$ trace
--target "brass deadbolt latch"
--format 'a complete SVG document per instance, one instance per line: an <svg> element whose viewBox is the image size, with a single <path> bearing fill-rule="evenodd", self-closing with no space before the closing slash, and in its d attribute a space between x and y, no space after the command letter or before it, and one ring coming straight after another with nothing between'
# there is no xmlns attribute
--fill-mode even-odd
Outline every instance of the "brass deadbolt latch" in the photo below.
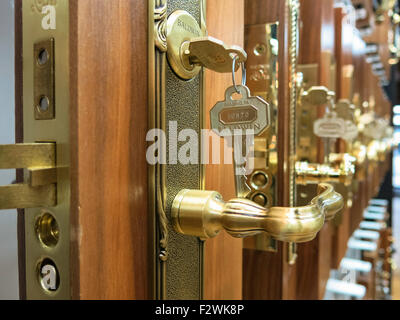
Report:
<svg viewBox="0 0 400 320"><path fill-rule="evenodd" d="M0 145L0 169L20 169L27 168L29 175L28 184L13 184L0 187L0 210L6 209L25 208L54 207L57 203L56 190L57 174L55 166L56 160L56 147L54 143L38 143L32 144Z"/></svg>

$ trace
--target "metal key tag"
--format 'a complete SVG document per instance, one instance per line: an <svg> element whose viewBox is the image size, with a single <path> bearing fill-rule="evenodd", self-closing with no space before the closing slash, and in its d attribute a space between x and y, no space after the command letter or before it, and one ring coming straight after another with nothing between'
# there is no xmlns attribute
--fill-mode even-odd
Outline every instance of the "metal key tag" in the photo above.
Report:
<svg viewBox="0 0 400 320"><path fill-rule="evenodd" d="M252 97L248 87L242 85L238 85L227 88L225 95L225 101L218 102L211 111L211 127L220 137L231 137L235 135L243 135L244 130L253 130L256 136L265 131L271 124L271 111L268 103L259 97ZM232 99L233 94L237 92L242 96L241 99L237 100Z"/></svg>
<svg viewBox="0 0 400 320"><path fill-rule="evenodd" d="M326 114L324 118L315 121L314 126L314 134L321 138L340 138L344 136L346 131L346 125L344 120L337 117L337 113L333 112L332 113Z"/></svg>

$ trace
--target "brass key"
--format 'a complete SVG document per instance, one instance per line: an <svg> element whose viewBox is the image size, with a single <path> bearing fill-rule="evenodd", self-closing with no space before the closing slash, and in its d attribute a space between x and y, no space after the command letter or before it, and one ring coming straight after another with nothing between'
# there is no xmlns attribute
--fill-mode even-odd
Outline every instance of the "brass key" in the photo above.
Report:
<svg viewBox="0 0 400 320"><path fill-rule="evenodd" d="M193 69L195 65L201 66L219 73L228 73L232 71L233 60L237 57L237 62L235 66L235 71L237 71L241 63L245 62L247 59L247 55L243 48L236 46L227 46L221 41L209 36L207 37L196 38L186 42L182 46L182 62L187 69Z"/></svg>
<svg viewBox="0 0 400 320"><path fill-rule="evenodd" d="M232 72L232 64L236 58L235 71L239 68L240 64L247 60L247 55L243 49L237 46L227 46L220 40L205 35L203 30L199 26L197 20L187 12L183 10L177 10L168 17L166 29L167 51L167 55L169 63L174 72L182 79L189 80L197 76L202 67L221 73L227 73Z"/></svg>

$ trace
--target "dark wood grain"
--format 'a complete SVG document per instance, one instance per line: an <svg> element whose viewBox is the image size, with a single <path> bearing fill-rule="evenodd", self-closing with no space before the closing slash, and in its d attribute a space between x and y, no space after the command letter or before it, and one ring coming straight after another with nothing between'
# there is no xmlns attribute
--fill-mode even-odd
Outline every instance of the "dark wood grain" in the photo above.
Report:
<svg viewBox="0 0 400 320"><path fill-rule="evenodd" d="M146 143L148 98L147 79L148 34L147 29L148 13L147 2L132 0L88 0L84 1L70 0L70 64L71 120L71 271L72 298L77 299L145 299L151 296L148 278L151 271L148 243L147 182Z"/></svg>

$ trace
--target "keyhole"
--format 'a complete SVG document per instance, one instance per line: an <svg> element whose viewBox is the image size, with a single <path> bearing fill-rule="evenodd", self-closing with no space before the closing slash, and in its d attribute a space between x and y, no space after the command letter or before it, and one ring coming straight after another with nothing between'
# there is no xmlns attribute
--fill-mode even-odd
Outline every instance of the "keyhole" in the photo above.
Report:
<svg viewBox="0 0 400 320"><path fill-rule="evenodd" d="M41 49L39 53L37 58L38 64L42 66L47 63L49 59L49 55L47 50L45 49Z"/></svg>

